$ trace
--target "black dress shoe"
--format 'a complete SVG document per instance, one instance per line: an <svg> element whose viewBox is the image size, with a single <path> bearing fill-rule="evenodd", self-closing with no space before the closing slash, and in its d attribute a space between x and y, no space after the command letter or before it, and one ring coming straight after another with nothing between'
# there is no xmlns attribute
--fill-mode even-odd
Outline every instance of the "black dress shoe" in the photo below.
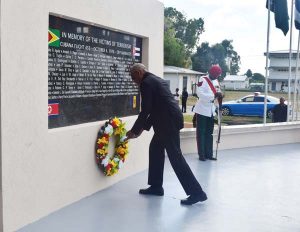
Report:
<svg viewBox="0 0 300 232"><path fill-rule="evenodd" d="M202 192L202 193L195 195L191 195L187 198L183 200L181 200L181 204L186 205L190 205L194 204L198 202L202 202L206 200L207 200L207 196L206 196L205 192Z"/></svg>
<svg viewBox="0 0 300 232"><path fill-rule="evenodd" d="M203 157L199 157L199 160L201 161L205 161L207 160Z"/></svg>
<svg viewBox="0 0 300 232"><path fill-rule="evenodd" d="M210 157L206 159L214 161L218 160L216 159L218 158Z"/></svg>
<svg viewBox="0 0 300 232"><path fill-rule="evenodd" d="M161 187L155 187L151 186L145 189L140 189L139 192L140 194L149 195L163 196L164 194L164 189Z"/></svg>

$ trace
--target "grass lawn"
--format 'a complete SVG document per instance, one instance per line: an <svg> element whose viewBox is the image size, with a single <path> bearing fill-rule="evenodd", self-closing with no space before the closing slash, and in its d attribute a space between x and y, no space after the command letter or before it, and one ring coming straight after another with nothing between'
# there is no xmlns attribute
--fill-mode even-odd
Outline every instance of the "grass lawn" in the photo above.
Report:
<svg viewBox="0 0 300 232"><path fill-rule="evenodd" d="M256 124L262 124L263 122L263 118L261 117L254 117L236 116L223 116L222 119L222 125L239 125ZM184 115L184 122L187 123L192 123L192 121L193 115ZM271 123L271 119L268 119L267 117L267 123Z"/></svg>
<svg viewBox="0 0 300 232"><path fill-rule="evenodd" d="M261 117L257 117L251 116L253 117L239 116L223 116L222 119L222 124L227 125L238 125L255 124L259 124L263 123L263 118ZM270 118L269 120L267 117L267 123L271 123L272 122Z"/></svg>

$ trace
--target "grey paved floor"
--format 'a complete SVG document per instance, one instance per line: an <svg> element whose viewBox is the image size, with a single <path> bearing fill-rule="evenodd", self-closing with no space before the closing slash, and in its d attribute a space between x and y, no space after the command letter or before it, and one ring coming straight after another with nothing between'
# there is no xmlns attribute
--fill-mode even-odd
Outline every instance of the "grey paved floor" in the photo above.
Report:
<svg viewBox="0 0 300 232"><path fill-rule="evenodd" d="M164 187L165 191L165 197L143 196L138 194L139 187L146 187L147 171L143 172L124 180L113 186L60 210L37 222L21 229L20 232L98 232L138 231L153 232L164 231L177 232L236 232L300 232L300 144L291 144L287 145L281 145L219 151L219 160L215 162L210 161L200 162L194 154L185 156L192 169L206 192L209 198L205 203L198 204L191 206L180 206L179 199L185 198L185 194L168 162L166 162Z"/></svg>

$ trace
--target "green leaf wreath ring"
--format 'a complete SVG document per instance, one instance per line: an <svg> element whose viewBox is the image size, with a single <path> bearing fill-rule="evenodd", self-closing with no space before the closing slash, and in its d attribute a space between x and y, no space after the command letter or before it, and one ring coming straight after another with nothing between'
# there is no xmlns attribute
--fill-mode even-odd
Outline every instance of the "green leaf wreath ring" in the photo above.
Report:
<svg viewBox="0 0 300 232"><path fill-rule="evenodd" d="M125 127L125 123L123 123L119 118L115 117L105 122L105 125L101 127L98 133L96 144L96 161L100 169L102 169L106 176L111 176L117 173L118 171L123 165L128 154L128 141L125 141L127 131ZM108 155L108 151L109 139L112 135L116 136L116 142L114 154L111 158Z"/></svg>

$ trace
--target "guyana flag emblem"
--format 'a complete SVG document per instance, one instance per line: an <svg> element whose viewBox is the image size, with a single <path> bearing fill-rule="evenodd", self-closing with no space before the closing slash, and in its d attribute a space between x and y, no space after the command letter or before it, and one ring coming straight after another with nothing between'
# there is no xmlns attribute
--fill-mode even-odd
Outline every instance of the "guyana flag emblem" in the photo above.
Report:
<svg viewBox="0 0 300 232"><path fill-rule="evenodd" d="M48 45L54 47L59 47L60 45L60 30L56 29L53 29L49 28L48 31Z"/></svg>

